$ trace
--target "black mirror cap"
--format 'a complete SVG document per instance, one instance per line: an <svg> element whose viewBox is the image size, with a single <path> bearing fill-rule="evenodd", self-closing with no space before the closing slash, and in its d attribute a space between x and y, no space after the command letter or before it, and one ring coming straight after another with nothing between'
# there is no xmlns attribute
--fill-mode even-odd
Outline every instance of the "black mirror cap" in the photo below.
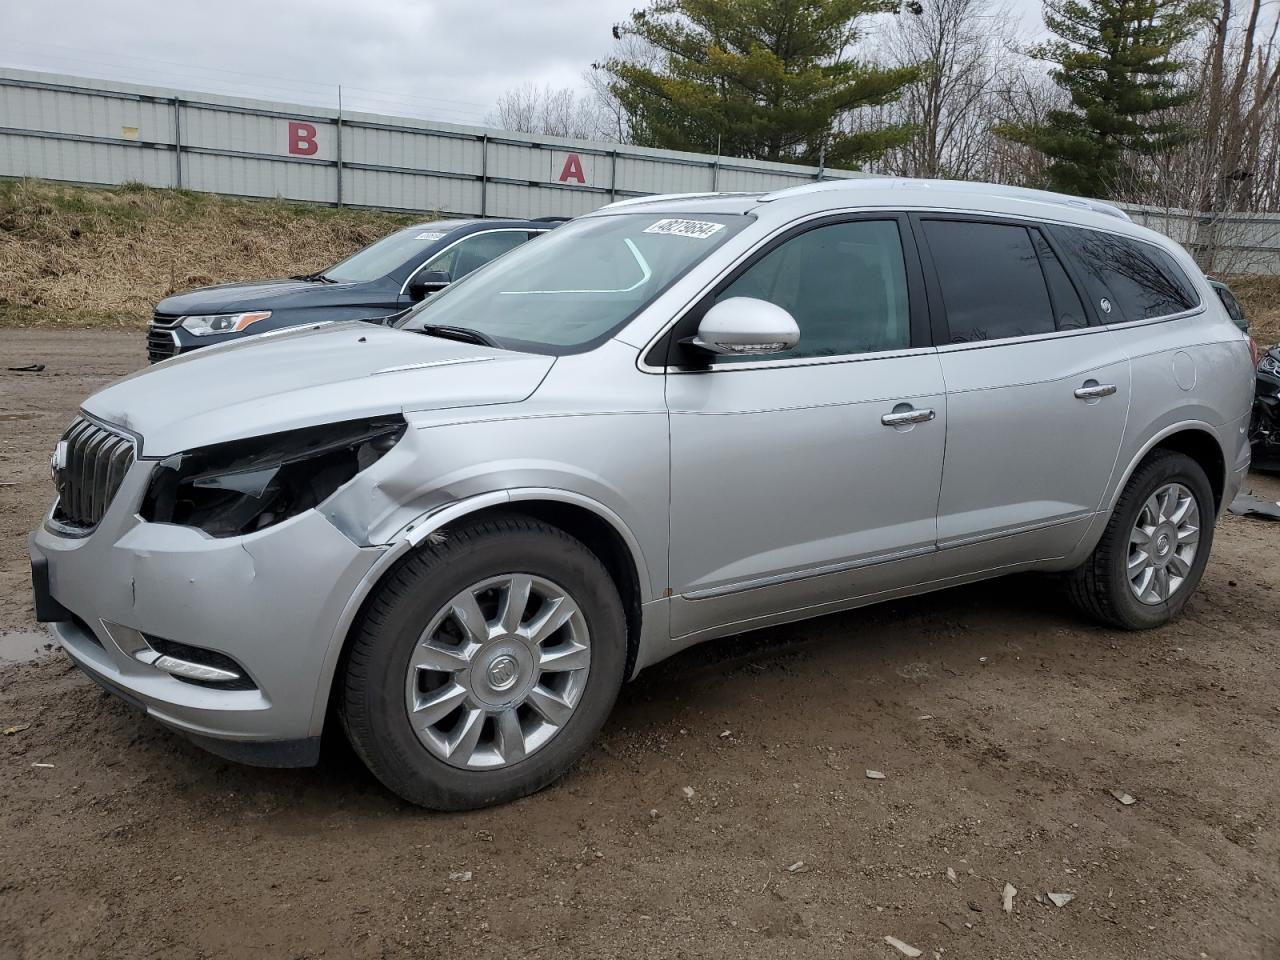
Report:
<svg viewBox="0 0 1280 960"><path fill-rule="evenodd" d="M435 292L447 286L452 282L450 274L444 271L424 271L413 277L408 286L408 291L412 299L421 300L431 293Z"/></svg>

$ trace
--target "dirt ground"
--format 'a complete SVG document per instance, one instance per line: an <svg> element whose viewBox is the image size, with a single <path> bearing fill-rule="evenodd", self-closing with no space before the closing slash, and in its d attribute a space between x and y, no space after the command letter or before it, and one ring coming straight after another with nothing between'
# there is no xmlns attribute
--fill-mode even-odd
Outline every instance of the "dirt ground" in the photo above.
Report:
<svg viewBox="0 0 1280 960"><path fill-rule="evenodd" d="M888 935L938 958L1204 958L1280 959L1280 603L1279 525L1225 518L1201 590L1179 622L1152 633L1122 634L1081 621L1044 578L1006 580L713 643L647 671L626 689L601 741L568 779L537 796L491 811L446 817L408 808L379 787L335 738L318 769L268 772L216 760L100 692L59 653L0 668L0 956L169 958L690 957L900 958ZM23 539L50 500L47 455L78 401L96 386L143 363L139 334L0 330L0 630L10 651L34 642ZM40 375L2 372L30 361L48 365ZM1253 477L1256 490L1280 497L1280 482ZM1000 903L1006 882L1017 889L1011 914ZM1049 892L1075 894L1064 907L1049 902ZM1122 806L1110 790L1127 790L1138 802Z"/></svg>

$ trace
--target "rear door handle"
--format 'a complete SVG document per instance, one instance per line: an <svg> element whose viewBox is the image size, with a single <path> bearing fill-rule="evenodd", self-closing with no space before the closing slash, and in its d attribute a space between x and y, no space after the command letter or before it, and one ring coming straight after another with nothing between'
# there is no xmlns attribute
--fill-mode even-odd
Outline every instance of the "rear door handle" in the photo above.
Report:
<svg viewBox="0 0 1280 960"><path fill-rule="evenodd" d="M1117 392L1117 387L1113 384L1099 384L1095 382L1089 382L1074 391L1074 395L1077 399L1086 400L1094 400L1113 395Z"/></svg>
<svg viewBox="0 0 1280 960"><path fill-rule="evenodd" d="M936 416L934 409L909 409L909 410L893 412L882 416L881 421L883 425L893 427L916 424L932 421Z"/></svg>

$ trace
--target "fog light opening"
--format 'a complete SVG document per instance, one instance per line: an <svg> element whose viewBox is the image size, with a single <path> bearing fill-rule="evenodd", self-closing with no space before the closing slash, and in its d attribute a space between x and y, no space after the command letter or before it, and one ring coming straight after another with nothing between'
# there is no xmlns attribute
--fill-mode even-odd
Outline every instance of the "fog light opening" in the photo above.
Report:
<svg viewBox="0 0 1280 960"><path fill-rule="evenodd" d="M137 651L133 656L140 661L165 672L180 681L217 689L232 690L252 690L258 688L242 666L229 656L218 652L150 635L142 634L148 646Z"/></svg>

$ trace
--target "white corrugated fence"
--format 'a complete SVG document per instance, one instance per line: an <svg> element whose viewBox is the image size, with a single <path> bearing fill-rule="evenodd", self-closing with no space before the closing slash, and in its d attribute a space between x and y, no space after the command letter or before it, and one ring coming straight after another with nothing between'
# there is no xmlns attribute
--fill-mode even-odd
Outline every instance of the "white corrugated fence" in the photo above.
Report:
<svg viewBox="0 0 1280 960"><path fill-rule="evenodd" d="M0 68L0 177L31 177L96 185L131 182L240 196L478 217L577 216L616 199L657 193L772 190L818 180L868 176L857 172L589 142L368 113L344 113L324 108ZM1207 217L1178 210L1127 206L1131 217L1186 244L1211 272L1280 274L1280 215L1223 213Z"/></svg>

